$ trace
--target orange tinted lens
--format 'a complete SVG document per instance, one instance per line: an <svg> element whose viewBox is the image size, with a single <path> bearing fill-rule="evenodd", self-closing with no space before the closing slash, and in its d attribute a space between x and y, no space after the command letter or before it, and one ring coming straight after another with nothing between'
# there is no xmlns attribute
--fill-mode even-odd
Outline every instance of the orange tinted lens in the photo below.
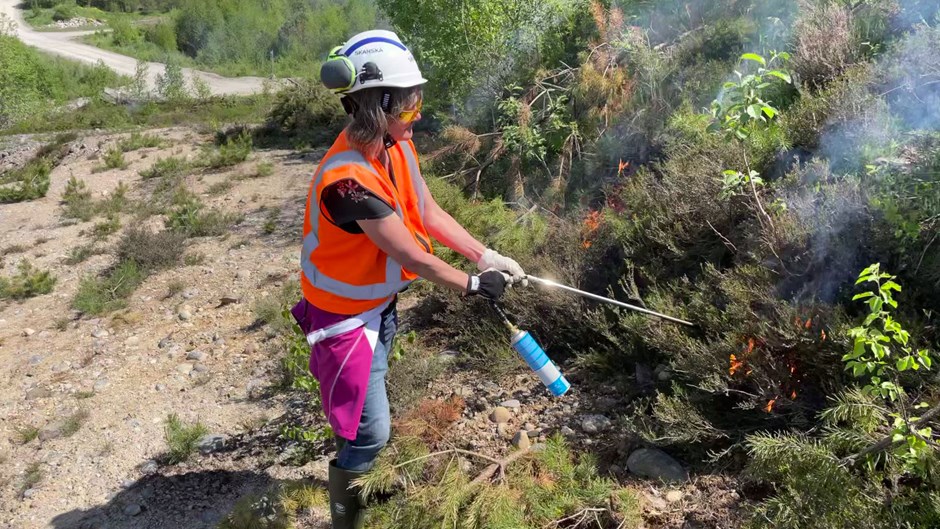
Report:
<svg viewBox="0 0 940 529"><path fill-rule="evenodd" d="M414 121L416 119L422 108L423 101L419 100L416 105L414 109L401 112L399 115L399 119L404 122L407 123Z"/></svg>

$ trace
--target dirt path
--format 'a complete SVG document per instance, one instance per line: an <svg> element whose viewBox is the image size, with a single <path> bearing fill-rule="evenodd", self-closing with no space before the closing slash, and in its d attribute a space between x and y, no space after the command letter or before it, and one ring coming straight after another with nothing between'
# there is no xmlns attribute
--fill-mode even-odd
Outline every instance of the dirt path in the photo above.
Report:
<svg viewBox="0 0 940 529"><path fill-rule="evenodd" d="M98 318L77 318L69 306L82 277L98 273L112 264L115 234L103 245L109 252L72 266L64 262L72 249L91 241L90 228L102 218L74 224L62 218L59 202L70 175L84 180L97 199L113 191L121 181L130 187L129 197L143 199L155 181L143 182L138 173L162 157L191 155L210 138L184 128L153 131L172 145L126 153L129 168L95 172L99 155L125 135L86 136L70 143L72 152L51 175L52 186L45 198L24 203L0 205L0 250L21 246L4 256L0 275L11 275L22 258L54 273L58 280L52 293L20 302L0 301L0 529L83 528L89 515L106 521L97 527L174 527L185 529L212 528L240 496L262 490L274 480L312 475L310 468L263 464L251 458L213 463L211 470L194 472L194 465L158 470L152 461L165 451L164 426L167 415L176 412L184 422L202 421L212 433L235 437L251 422L273 420L284 414L284 397L257 399L251 395L277 383L279 355L265 326L254 325L253 302L280 291L280 285L292 279L298 250L297 219L302 217L306 185L315 162L288 151L253 152L250 160L233 168L188 178L188 185L210 206L245 216L226 236L194 239L186 250L204 255L203 263L184 265L152 275L131 295L128 310ZM252 172L262 159L274 163L274 174L263 178L234 178ZM57 435L66 420L81 416L80 427L71 436ZM39 437L23 444L20 432L27 427L39 428ZM30 469L40 476L27 495L23 494ZM221 297L238 298L238 302L219 307ZM133 515L124 512L131 503L144 509ZM229 188L209 193L210 186L224 182ZM133 215L121 215L125 228L135 222ZM159 218L151 218L147 224L163 225ZM170 284L181 284L172 296Z"/></svg>
<svg viewBox="0 0 940 529"><path fill-rule="evenodd" d="M19 6L23 0L0 0L0 14L5 14L17 24L16 35L25 43L46 52L62 56L74 60L94 64L100 61L119 74L130 76L135 74L137 60L133 58L77 42L73 39L90 33L86 31L74 32L41 32L33 30L24 20ZM212 73L184 68L184 74L190 83L194 76L202 79L207 83L214 95L245 95L262 92L264 78L252 77L228 78ZM158 75L162 75L166 65L158 63L149 63L149 81L151 89L155 86L155 81Z"/></svg>

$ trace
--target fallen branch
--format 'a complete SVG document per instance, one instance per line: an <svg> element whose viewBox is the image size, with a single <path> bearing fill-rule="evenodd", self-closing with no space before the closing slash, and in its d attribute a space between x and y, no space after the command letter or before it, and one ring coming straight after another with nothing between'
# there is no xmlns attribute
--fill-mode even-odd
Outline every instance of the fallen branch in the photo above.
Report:
<svg viewBox="0 0 940 529"><path fill-rule="evenodd" d="M889 434L876 443L856 454L847 457L842 460L842 463L850 466L869 455L881 452L903 441L893 442L893 434ZM922 427L940 414L940 403L932 408L913 424L911 431Z"/></svg>
<svg viewBox="0 0 940 529"><path fill-rule="evenodd" d="M482 483L491 478L498 471L500 480L505 480L505 468L510 464L531 451L539 451L545 447L541 444L537 444L525 449L519 450L500 460L488 466L478 475L473 479L470 485L475 486Z"/></svg>
<svg viewBox="0 0 940 529"><path fill-rule="evenodd" d="M738 250L734 244L726 237L717 230L710 222L711 221L706 220L706 222L711 229L719 236L727 247L732 250L737 254Z"/></svg>

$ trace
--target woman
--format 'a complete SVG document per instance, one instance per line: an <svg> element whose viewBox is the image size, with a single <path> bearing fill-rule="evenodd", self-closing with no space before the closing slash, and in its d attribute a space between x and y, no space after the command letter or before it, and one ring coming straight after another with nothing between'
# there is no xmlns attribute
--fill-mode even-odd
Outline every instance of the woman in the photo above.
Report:
<svg viewBox="0 0 940 529"><path fill-rule="evenodd" d="M423 78L412 55L393 32L376 30L358 34L332 52L321 70L322 83L339 94L351 121L319 164L308 193L301 261L303 298L292 311L312 346L310 369L320 382L323 410L336 435L338 452L329 469L329 490L334 528L361 527L360 501L349 483L369 470L390 436L390 412L385 387L387 359L396 330L395 295L419 277L467 294L499 299L507 285L525 281L525 274L517 262L485 247L436 204L421 175L412 136L414 123L421 118ZM433 255L431 237L475 262L482 273L474 276L456 269Z"/></svg>

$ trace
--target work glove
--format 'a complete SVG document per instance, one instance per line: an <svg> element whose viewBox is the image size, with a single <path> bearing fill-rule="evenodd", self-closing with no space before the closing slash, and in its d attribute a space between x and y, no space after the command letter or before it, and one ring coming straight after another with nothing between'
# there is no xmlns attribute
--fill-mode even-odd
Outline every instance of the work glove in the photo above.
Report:
<svg viewBox="0 0 940 529"><path fill-rule="evenodd" d="M470 275L468 281L466 295L479 295L487 299L494 300L498 300L503 294L510 279L509 276L495 269L489 269L478 275Z"/></svg>
<svg viewBox="0 0 940 529"><path fill-rule="evenodd" d="M491 249L486 249L482 256L477 264L478 268L481 272L486 270L493 269L506 273L510 278L508 282L509 285L520 284L523 286L528 286L528 281L525 273L520 265L515 260L500 254Z"/></svg>

